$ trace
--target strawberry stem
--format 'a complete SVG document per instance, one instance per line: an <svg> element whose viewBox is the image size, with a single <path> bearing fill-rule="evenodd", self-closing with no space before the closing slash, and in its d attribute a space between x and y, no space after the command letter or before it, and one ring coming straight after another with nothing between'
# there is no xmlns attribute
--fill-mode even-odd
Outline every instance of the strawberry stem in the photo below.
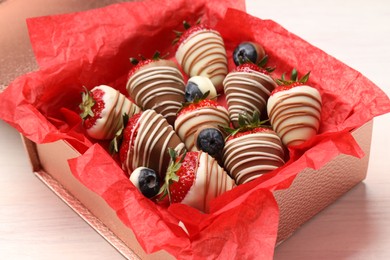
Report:
<svg viewBox="0 0 390 260"><path fill-rule="evenodd" d="M170 190L169 190L172 183L177 182L181 179L180 178L176 173L180 168L185 157L187 152L188 151L184 150L183 154L179 155L173 148L168 148L168 152L170 156L170 162L165 176L165 180L164 183L160 189L160 190L156 196L160 202L162 200L167 196L168 196L170 202L172 201L171 197ZM180 156L180 160L177 160L178 156Z"/></svg>
<svg viewBox="0 0 390 260"><path fill-rule="evenodd" d="M92 108L95 104L96 103L92 96L90 91L84 86L83 87L85 91L83 92L82 93L82 101L79 107L81 110L80 116L83 120L90 116L91 117L95 116L94 115Z"/></svg>
<svg viewBox="0 0 390 260"><path fill-rule="evenodd" d="M268 119L261 121L260 118L260 112L256 110L256 111L253 112L252 116L246 113L244 114L240 114L238 120L239 127L235 129L233 129L229 127L219 127L228 134L226 138L226 140L230 137L236 135L237 133L249 131L259 127L266 127L268 126L263 125L269 121L269 119Z"/></svg>
<svg viewBox="0 0 390 260"><path fill-rule="evenodd" d="M113 155L119 152L119 149L122 143L123 139L123 133L125 128L126 128L129 118L128 114L126 113L124 113L122 119L122 125L120 128L116 133L114 138L110 141L109 146L109 151L111 155Z"/></svg>
<svg viewBox="0 0 390 260"><path fill-rule="evenodd" d="M275 79L276 83L281 86L285 86L290 85L294 83L299 83L303 84L307 82L309 78L310 74L310 71L305 74L300 80L298 76L298 72L294 67L291 73L290 80L286 79L285 73L282 74L280 79Z"/></svg>

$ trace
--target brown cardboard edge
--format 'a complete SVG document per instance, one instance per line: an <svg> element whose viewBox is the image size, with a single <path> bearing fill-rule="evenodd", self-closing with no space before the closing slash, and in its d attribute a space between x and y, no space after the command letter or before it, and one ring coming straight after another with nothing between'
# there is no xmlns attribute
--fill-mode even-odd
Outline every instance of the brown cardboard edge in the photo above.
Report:
<svg viewBox="0 0 390 260"><path fill-rule="evenodd" d="M62 181L57 180L47 172L53 173L50 170L46 171L43 166L42 162L39 158L40 154L36 144L27 139L22 136L31 161L33 170L40 179L58 196L82 218L124 256L128 259L171 259L172 257L167 252L163 251L158 252L151 255L146 254L135 239L134 235L130 229L124 226L117 228L119 220L114 212L110 212L107 216L103 216L99 213L102 209L110 211L110 209L102 199L83 186L81 188L86 195L82 195L84 202L80 201L70 192L68 188L61 185ZM362 160L359 167L363 166L360 176L344 187L335 197L328 201L319 208L312 209L306 217L297 222L291 222L287 219L283 219L282 215L289 199L289 194L296 192L300 185L305 184L311 177L320 175L322 174L316 174L314 170L306 170L298 174L298 175L289 189L275 192L275 197L279 205L281 212L281 222L290 227L287 231L281 233L279 228L277 243L279 245L289 237L301 226L307 221L317 214L363 180L366 176L370 148L373 120L351 132L366 154L363 159L354 158L351 160ZM81 155L66 143L62 141L71 151L67 158L72 158ZM91 206L91 199L100 201L98 207ZM114 223L110 223L110 218L114 219ZM131 234L128 240L129 230ZM85 204L88 204L88 210ZM76 197L80 197L79 193ZM123 227L125 231L121 231ZM125 237L125 240L121 239Z"/></svg>

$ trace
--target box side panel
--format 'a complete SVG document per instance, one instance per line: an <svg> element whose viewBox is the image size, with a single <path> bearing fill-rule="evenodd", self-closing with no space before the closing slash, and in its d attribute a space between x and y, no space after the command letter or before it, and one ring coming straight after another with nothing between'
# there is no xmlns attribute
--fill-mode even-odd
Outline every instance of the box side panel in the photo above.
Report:
<svg viewBox="0 0 390 260"><path fill-rule="evenodd" d="M77 180L70 171L67 160L81 155L65 142L59 141L52 143L36 145L36 150L39 157L42 169L37 175L70 206L105 238L125 256L130 259L171 259L172 257L167 253L162 251L147 255L137 241L132 230L123 224L119 219L116 214L101 197L88 189ZM91 214L86 213L85 208L91 212ZM113 232L107 232L107 228ZM121 241L126 245L122 246Z"/></svg>
<svg viewBox="0 0 390 260"><path fill-rule="evenodd" d="M306 169L299 174L288 189L276 191L274 194L280 209L280 218L277 242L278 244L292 235L294 231L315 215L333 202L360 182L365 179L367 171L370 149L373 122L371 121L351 133L366 155L361 159L351 156L345 155L341 155L331 161L319 170Z"/></svg>
<svg viewBox="0 0 390 260"><path fill-rule="evenodd" d="M342 154L317 171L307 169L300 173L294 181L289 189L274 192L280 209L280 221L277 241L280 243L291 235L299 227L366 177L370 148L372 128L372 121L355 130L352 134L365 153L364 158L360 159ZM168 253L162 251L151 255L147 255L136 240L133 232L120 221L114 211L108 206L104 200L81 184L72 174L67 163L67 159L76 157L80 154L65 142L60 141L54 143L40 144L35 147L27 142L26 146L32 159L34 169L37 169L37 158L39 158L39 167L43 169L39 171L38 177L43 178L47 185L55 191L64 201L69 200L60 192L56 192L61 189L69 193L70 200L79 200L81 206L71 207L89 223L94 221L103 222L98 225L91 224L96 230L128 258L157 259L173 259ZM117 236L129 248L129 252L119 246L115 246ZM84 206L92 213L90 217L83 213ZM112 238L104 232L107 228L112 231Z"/></svg>

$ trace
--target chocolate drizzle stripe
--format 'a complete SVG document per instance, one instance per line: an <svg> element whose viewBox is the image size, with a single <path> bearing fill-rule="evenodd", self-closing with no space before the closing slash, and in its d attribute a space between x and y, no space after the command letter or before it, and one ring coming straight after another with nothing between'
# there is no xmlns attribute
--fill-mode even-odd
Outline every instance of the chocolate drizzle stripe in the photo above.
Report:
<svg viewBox="0 0 390 260"><path fill-rule="evenodd" d="M161 97L161 101L162 99L165 105L166 104L172 103L173 104L178 103L180 109L181 103L179 102L174 100L165 99L169 98L168 95L177 95L180 97L184 96L184 91L172 87L172 88L161 90L163 89L156 89L148 93L148 96L144 96L144 98L142 102L144 108L145 107L149 107L147 108L156 107L160 107L162 102L156 103L155 104L151 103L153 99L157 96ZM163 96L166 96L164 100Z"/></svg>
<svg viewBox="0 0 390 260"><path fill-rule="evenodd" d="M150 129L154 126L155 122L157 119L157 117L152 118L152 112L151 114L149 110L143 112L139 120L141 122L140 126L138 130L138 134L135 141L134 147L134 151L137 151L134 156L133 159L133 165L139 165L140 158L139 160L139 158L143 152L142 152L144 147L140 145L144 144L144 140L146 137L146 130L149 134L150 133ZM146 165L145 163L141 163L140 165L144 166Z"/></svg>
<svg viewBox="0 0 390 260"><path fill-rule="evenodd" d="M251 72L230 72L226 77L223 82L228 108L230 118L235 126L240 113L247 113L251 114L255 111L262 111L265 107L269 96L271 92L276 86L276 84L270 76L260 72L252 70Z"/></svg>
<svg viewBox="0 0 390 260"><path fill-rule="evenodd" d="M166 133L167 129L164 129L162 126L164 122L163 120L158 120L158 118L155 120L158 121L153 124L154 129L150 134L151 138L147 139L146 142L144 146L144 154L142 162L146 163L144 164L146 165L150 165L151 153L151 152L154 148L154 147L160 138L162 138L165 133ZM158 171L160 174L162 165L162 160L159 160L159 166Z"/></svg>
<svg viewBox="0 0 390 260"><path fill-rule="evenodd" d="M277 96L270 98L268 111L269 117L275 130L282 139L284 144L288 145L293 144L298 144L306 140L317 133L319 128L321 113L321 98L317 90L308 86L300 86L284 92L274 94ZM307 135L305 137L301 135Z"/></svg>
<svg viewBox="0 0 390 260"><path fill-rule="evenodd" d="M254 152L254 151L247 152L242 150L247 150L250 148L256 148L260 149L260 147L274 148L276 150L275 153L281 153L283 152L280 145L275 145L271 142L254 142L244 147L240 144L235 146L230 146L226 151L226 157L223 159L226 161L225 166L234 172L235 167L247 161L243 160L240 162L241 158L246 158L250 153L251 157L247 160L255 160L255 157L261 157L264 159L266 158L270 160L278 161L284 164L284 159L276 154L274 154L267 152L258 151ZM240 161L234 165L231 164L236 160Z"/></svg>
<svg viewBox="0 0 390 260"><path fill-rule="evenodd" d="M272 79L272 78L264 74L259 72L254 71L250 73L248 72L230 72L226 77L224 81L224 86L227 85L227 86L232 85L251 85L259 87L262 91L269 95L270 95L271 91L277 86L275 82ZM268 85L269 87L266 86Z"/></svg>
<svg viewBox="0 0 390 260"><path fill-rule="evenodd" d="M276 169L279 168L276 166L263 165L261 166L257 166L249 167L246 171L242 171L237 174L237 176L235 176L236 182L240 184L243 184L257 178L266 173Z"/></svg>
<svg viewBox="0 0 390 260"><path fill-rule="evenodd" d="M275 133L256 133L254 134L245 135L231 140L226 143L224 150L223 158L225 167L235 179L237 184L241 184L247 182L284 164L284 150L280 139Z"/></svg>
<svg viewBox="0 0 390 260"><path fill-rule="evenodd" d="M122 122L120 120L118 123L118 118L117 113L118 115L118 110L122 111L122 103L118 105L118 100L120 96L120 95L119 91L115 91L115 94L109 93L105 92L105 96L106 95L114 96L113 101L110 100L110 106L105 106L103 111L102 112L102 116L104 116L98 120L102 120L103 125L102 126L102 132L106 138L112 135L112 132L117 132L114 130L119 129L117 124Z"/></svg>
<svg viewBox="0 0 390 260"><path fill-rule="evenodd" d="M227 62L226 53L223 40L217 31L210 30L203 30L205 31L200 31L192 35L184 42L180 45L176 53L176 58L181 65L185 73L191 76L200 75L205 76L210 78L215 86L219 86L227 73Z"/></svg>
<svg viewBox="0 0 390 260"><path fill-rule="evenodd" d="M190 150L196 150L194 142L194 135L198 128L205 124L214 126L218 127L218 125L229 125L229 120L228 113L224 107L211 108L205 107L192 111L188 112L178 117L175 122L175 129L180 138L184 141L187 149Z"/></svg>
<svg viewBox="0 0 390 260"><path fill-rule="evenodd" d="M306 109L310 108L317 111L320 115L321 111L321 104L318 100L311 96L307 95L294 95L294 97L303 96L311 98L316 104L317 105L314 105L308 101L292 102L288 102L284 101L289 97L283 97L280 101L276 102L275 103L270 110L269 115L270 118L274 118L278 116L279 114L284 112L288 109L292 109L297 108ZM292 97L291 95L290 98Z"/></svg>
<svg viewBox="0 0 390 260"><path fill-rule="evenodd" d="M137 167L133 167L132 161L134 149L131 149L131 143L138 134L135 136L134 136L136 131L132 131L129 140L129 151L127 152L127 156L125 165L124 166L126 167L123 167L127 172L132 171ZM142 117L142 113L140 117L133 128L135 129L139 129L141 119L140 121L141 116Z"/></svg>
<svg viewBox="0 0 390 260"><path fill-rule="evenodd" d="M130 149L131 153L129 152L126 162L128 162L127 169L131 171L140 166L148 167L153 169L160 174L160 177L164 177L166 168L169 161L169 156L167 152L168 145L180 152L184 146L176 135L171 125L169 125L162 115L158 114L153 110L146 110L141 115L135 127L139 128L137 136L131 136L129 140L134 140L134 149Z"/></svg>
<svg viewBox="0 0 390 260"><path fill-rule="evenodd" d="M218 33L214 31L201 31L201 32L193 35L188 39L187 43L191 41L194 42L192 46L189 47L182 57L180 61L181 64L187 64L187 63L190 58L190 56L200 49L205 46L211 46L205 50L202 51L202 57L205 57L204 53L207 53L207 51L212 50L216 47L215 51L218 53L225 53L224 44L222 39ZM189 68L187 68L187 72L188 71L192 70ZM179 48L185 45L184 44L184 43L179 47ZM185 67L187 66L182 66Z"/></svg>
<svg viewBox="0 0 390 260"><path fill-rule="evenodd" d="M318 123L320 119L320 114L317 112L307 111L303 112L299 111L297 112L291 112L280 115L273 123L274 128L277 129L279 133L282 133L284 128L289 128L289 124L284 123L286 120L293 119L297 117L310 117L314 118ZM309 126L309 124L305 124L301 119L301 123L297 123L296 125L302 125ZM311 124L310 127L312 127L318 131L317 126Z"/></svg>

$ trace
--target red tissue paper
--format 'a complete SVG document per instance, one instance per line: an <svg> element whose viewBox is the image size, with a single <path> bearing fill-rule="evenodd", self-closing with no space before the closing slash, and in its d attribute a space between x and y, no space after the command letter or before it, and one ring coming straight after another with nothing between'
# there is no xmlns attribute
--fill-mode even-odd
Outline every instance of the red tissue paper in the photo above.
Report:
<svg viewBox="0 0 390 260"><path fill-rule="evenodd" d="M273 21L260 19L246 14L244 1L214 1L198 0L189 2L184 0L149 0L141 2L123 3L84 12L28 19L28 24L31 41L40 69L16 79L0 96L0 118L9 123L29 139L37 143L47 143L62 139L68 142L83 155L69 161L70 168L75 177L88 188L101 196L116 213L123 223L133 230L139 242L147 253L164 250L180 259L219 258L223 259L244 258L272 259L277 235L279 212L273 193L277 189L288 188L298 173L307 167L318 169L341 153L362 158L362 151L349 132L376 117L390 111L390 99L376 86L361 74L285 29ZM151 57L156 50L174 60L174 49L171 43L174 38L173 30L182 30L183 20L193 23L199 19L220 32L224 40L230 64L229 69L233 68L231 56L235 47L242 41L254 41L262 44L270 58L268 65L277 67L273 75L277 77L295 67L302 73L311 72L309 83L320 91L323 103L320 132L316 136L300 146L289 148L290 158L286 165L254 181L237 187L214 200L207 214L182 204L173 204L167 208L156 204L142 196L130 182L120 167L103 146L85 136L77 110L81 99L82 85L90 89L97 85L106 84L118 89L127 96L125 88L127 74L131 66L128 58L140 55Z"/></svg>

